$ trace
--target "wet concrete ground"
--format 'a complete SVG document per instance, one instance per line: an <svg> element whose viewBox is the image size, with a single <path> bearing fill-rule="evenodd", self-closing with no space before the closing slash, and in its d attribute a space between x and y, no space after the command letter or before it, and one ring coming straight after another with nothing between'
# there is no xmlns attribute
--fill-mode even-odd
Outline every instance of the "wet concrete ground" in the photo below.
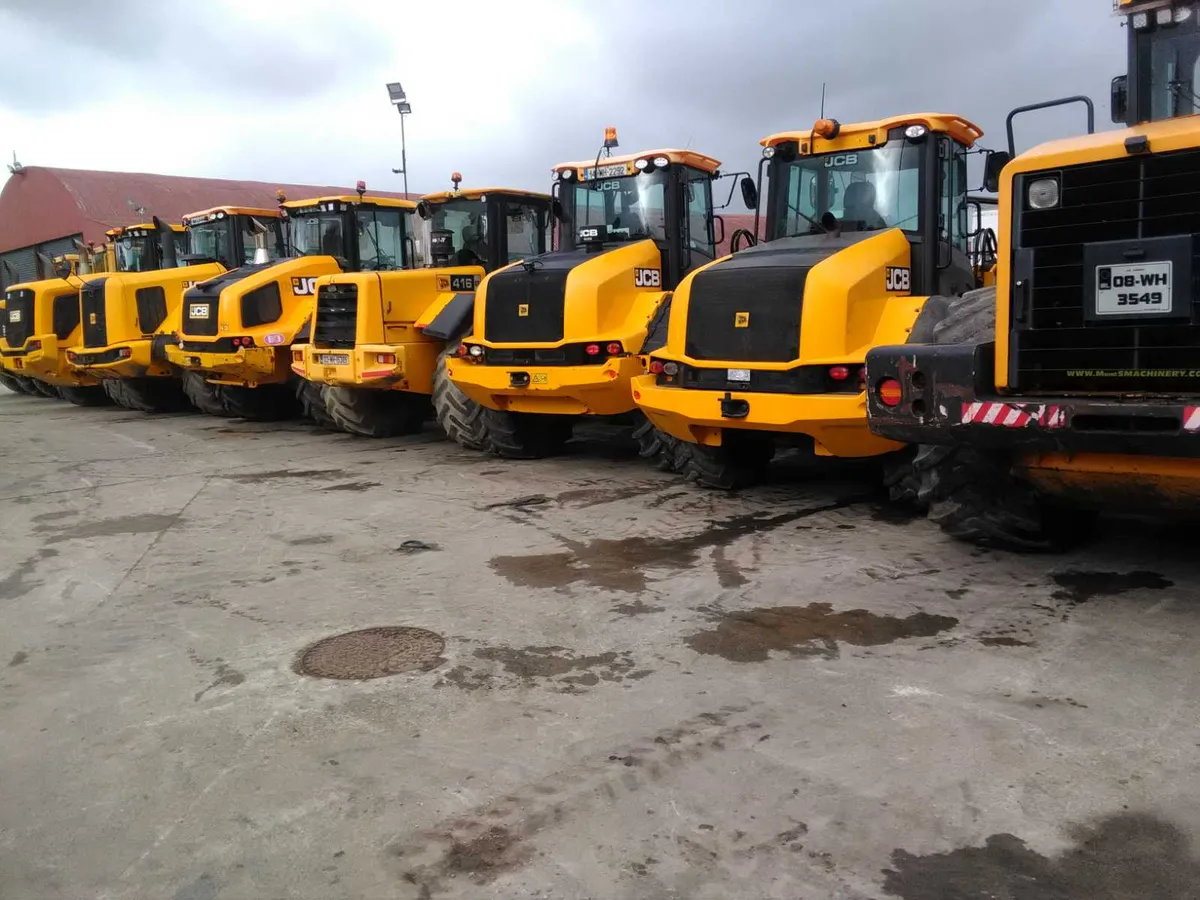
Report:
<svg viewBox="0 0 1200 900"><path fill-rule="evenodd" d="M0 392L0 898L35 898L653 898L1187 898L1198 896L1200 578L1192 532L1115 527L1095 546L1061 558L1022 558L970 549L880 504L868 485L842 474L782 468L779 483L731 497L703 492L645 467L623 444L585 441L560 460L509 464L457 449L433 435L377 442L319 432L302 424L265 425L193 416L147 417ZM302 676L304 648L335 634L386 626L426 628L389 659L361 635L352 651L380 672L428 649L427 667L363 682Z"/></svg>

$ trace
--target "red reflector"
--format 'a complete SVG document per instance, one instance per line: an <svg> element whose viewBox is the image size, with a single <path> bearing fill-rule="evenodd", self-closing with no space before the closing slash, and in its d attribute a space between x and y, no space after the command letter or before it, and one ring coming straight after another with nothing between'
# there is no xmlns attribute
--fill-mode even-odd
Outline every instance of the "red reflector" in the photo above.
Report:
<svg viewBox="0 0 1200 900"><path fill-rule="evenodd" d="M653 374L662 374L664 366L662 362L657 360L652 360L649 365L649 372Z"/></svg>
<svg viewBox="0 0 1200 900"><path fill-rule="evenodd" d="M600 354L601 350L600 346L597 344L590 344L585 347L585 353L590 356L596 356Z"/></svg>
<svg viewBox="0 0 1200 900"><path fill-rule="evenodd" d="M461 357L465 357L468 353L468 347L464 344L460 344L455 351L457 356Z"/></svg>
<svg viewBox="0 0 1200 900"><path fill-rule="evenodd" d="M886 378L877 385L877 395L881 403L889 407L896 407L901 403L902 397L902 386L898 380L891 378Z"/></svg>
<svg viewBox="0 0 1200 900"><path fill-rule="evenodd" d="M620 355L623 351L622 345L618 342L612 342L607 345L607 353L611 356Z"/></svg>
<svg viewBox="0 0 1200 900"><path fill-rule="evenodd" d="M848 367L844 366L834 366L829 369L829 376L836 381L842 381L847 380L850 376L850 371Z"/></svg>

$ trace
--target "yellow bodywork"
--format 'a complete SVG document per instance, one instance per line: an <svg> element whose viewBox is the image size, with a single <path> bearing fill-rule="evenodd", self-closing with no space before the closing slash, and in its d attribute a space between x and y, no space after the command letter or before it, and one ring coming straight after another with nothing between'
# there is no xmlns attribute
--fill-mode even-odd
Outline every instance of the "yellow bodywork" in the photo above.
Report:
<svg viewBox="0 0 1200 900"><path fill-rule="evenodd" d="M173 336L180 326L182 296L186 288L226 270L218 262L137 273L128 272L108 275L104 283L104 302L106 322L106 343L102 346L75 345L68 353L69 363L77 370L100 379L173 376L176 372L164 353L155 349L155 344L165 346L167 336ZM145 329L139 320L136 299L138 288L162 287L167 316L155 327Z"/></svg>
<svg viewBox="0 0 1200 900"><path fill-rule="evenodd" d="M345 387L387 389L431 395L437 358L446 345L443 339L425 335L422 330L456 295L468 291L451 289L453 278L455 284L479 284L485 272L480 265L342 274L323 277L317 283L318 292L328 285L356 285L357 303L355 343L353 348L324 348L310 342L292 347L292 371L309 381Z"/></svg>
<svg viewBox="0 0 1200 900"><path fill-rule="evenodd" d="M1004 168L1001 178L999 207L998 260L1012 260L1013 207L1021 200L1013 196L1014 177L1022 173L1053 170L1128 157L1124 141L1133 136L1146 136L1155 155L1200 147L1200 115L1145 124L1121 130L1103 132L1045 143L1018 156ZM1002 391L1009 386L1009 337L1011 325L1010 302L998 302L995 335L995 384ZM996 280L998 298L1014 297L1011 265L1001 265Z"/></svg>
<svg viewBox="0 0 1200 900"><path fill-rule="evenodd" d="M551 349L584 342L605 346L619 341L625 352L595 365L540 366L534 363L509 366L479 364L469 361L469 357L452 359L447 369L452 380L471 399L489 408L514 412L580 415L616 415L633 410L632 381L643 369L636 355L646 338L649 323L667 295L660 289L635 287L634 270L640 268L662 269L662 255L653 241L642 240L586 258L569 270L565 286L563 340L548 343L501 343L488 340L485 328L489 281L505 268L485 278L477 291L472 342L488 349ZM512 387L509 374L514 368L529 373L530 383L524 387Z"/></svg>
<svg viewBox="0 0 1200 900"><path fill-rule="evenodd" d="M759 362L695 360L685 353L689 302L694 278L719 260L687 276L673 294L666 346L649 357L700 368L786 371L799 365L852 367L854 379L870 348L906 337L927 298L910 296L903 292L881 292L887 267L910 267L911 248L902 231L891 229L852 245L817 263L808 274L801 317L799 359L786 362ZM897 449L902 445L872 435L867 427L865 393L799 394L731 391L732 399L749 401L749 416L736 420L720 416L720 408L727 391L685 388L668 384L658 375L644 374L634 380L636 403L659 429L684 441L719 446L723 429L731 428L810 435L818 454L851 457L871 456Z"/></svg>
<svg viewBox="0 0 1200 900"><path fill-rule="evenodd" d="M99 276L90 274L31 282L12 286L9 290L30 290L34 292L33 307L33 323L28 340L19 348L10 347L6 340L0 340L0 367L16 374L29 376L56 386L71 387L85 387L98 385L96 378L71 366L66 352L82 340L81 322L76 315L73 328L61 338L55 332L54 307L61 298L70 298L78 310L80 286Z"/></svg>
<svg viewBox="0 0 1200 900"><path fill-rule="evenodd" d="M292 341L311 319L316 286L322 278L341 270L332 256L306 256L282 261L253 272L223 288L215 301L207 300L202 303L207 309L205 317L217 316L217 335L180 335L180 341L168 346L166 352L169 361L183 368L198 371L212 382L253 387L285 382L289 376ZM278 284L282 313L278 320L261 325L247 326L241 322L241 301L245 295L273 282ZM252 347L234 349L226 346L231 336L251 337ZM198 302L189 297L184 301L190 304Z"/></svg>

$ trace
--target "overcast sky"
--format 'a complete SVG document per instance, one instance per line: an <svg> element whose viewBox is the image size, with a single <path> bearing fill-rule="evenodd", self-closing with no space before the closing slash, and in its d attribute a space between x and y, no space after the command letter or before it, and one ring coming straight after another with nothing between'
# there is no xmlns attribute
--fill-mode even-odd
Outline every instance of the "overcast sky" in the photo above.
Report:
<svg viewBox="0 0 1200 900"><path fill-rule="evenodd" d="M465 173L464 183L546 189L552 164L596 155L606 125L618 126L623 151L686 146L722 159L727 171L757 166L758 140L768 133L809 127L819 113L821 82L828 82L827 114L849 123L923 109L952 112L976 121L986 130L985 146L1004 146L1004 117L1012 106L1080 92L1095 98L1100 126L1107 128L1109 80L1125 68L1125 33L1108 0L595 0L124 0L99 6L70 0L0 0L0 152L25 164L329 184L366 180L370 188L400 190L400 125L384 83L400 79L415 109L407 121L409 188L413 192L445 189L452 169ZM1081 110L1042 114L1018 130L1018 145L1083 130Z"/></svg>

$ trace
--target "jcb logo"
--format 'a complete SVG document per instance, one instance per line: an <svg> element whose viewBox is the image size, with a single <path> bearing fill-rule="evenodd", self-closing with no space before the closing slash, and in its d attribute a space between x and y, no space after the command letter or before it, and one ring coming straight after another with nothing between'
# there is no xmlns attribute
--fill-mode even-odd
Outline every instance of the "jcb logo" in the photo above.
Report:
<svg viewBox="0 0 1200 900"><path fill-rule="evenodd" d="M838 168L856 166L858 162L859 155L855 153L842 154L827 156L825 160L825 168Z"/></svg>
<svg viewBox="0 0 1200 900"><path fill-rule="evenodd" d="M518 317L528 317L529 313L529 304L518 304Z"/></svg>
<svg viewBox="0 0 1200 900"><path fill-rule="evenodd" d="M189 304L189 318L195 319L208 318L210 313L210 305L206 303L202 304Z"/></svg>
<svg viewBox="0 0 1200 900"><path fill-rule="evenodd" d="M887 267L886 272L886 291L905 292L910 291L911 287L911 273L909 268L901 267Z"/></svg>
<svg viewBox="0 0 1200 900"><path fill-rule="evenodd" d="M193 280L191 281L186 281L182 282L182 289L186 291L187 290L195 286L198 282Z"/></svg>
<svg viewBox="0 0 1200 900"><path fill-rule="evenodd" d="M297 296L313 296L317 293L316 284L317 276L310 276L306 277L292 277L292 287L293 293Z"/></svg>
<svg viewBox="0 0 1200 900"><path fill-rule="evenodd" d="M734 324L735 328L748 328L750 321L750 316L749 312L735 312L735 317Z"/></svg>
<svg viewBox="0 0 1200 900"><path fill-rule="evenodd" d="M661 272L659 269L641 268L636 268L634 274L634 279L635 287L640 287L657 288L661 287Z"/></svg>
<svg viewBox="0 0 1200 900"><path fill-rule="evenodd" d="M578 238L582 241L593 240L599 238L600 232L598 228L590 227L585 227L578 230Z"/></svg>
<svg viewBox="0 0 1200 900"><path fill-rule="evenodd" d="M21 312L18 308L13 310L9 311L8 318L9 322L17 323L21 321Z"/></svg>
<svg viewBox="0 0 1200 900"><path fill-rule="evenodd" d="M437 276L436 282L438 291L450 291L450 279L445 276Z"/></svg>

